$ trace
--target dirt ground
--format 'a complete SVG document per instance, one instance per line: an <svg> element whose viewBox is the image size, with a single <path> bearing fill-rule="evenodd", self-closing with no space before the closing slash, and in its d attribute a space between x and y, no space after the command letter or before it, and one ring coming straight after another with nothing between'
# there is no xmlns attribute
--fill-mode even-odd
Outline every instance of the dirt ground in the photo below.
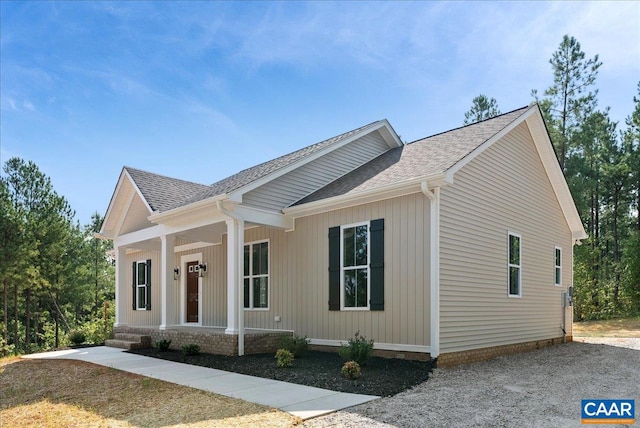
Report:
<svg viewBox="0 0 640 428"><path fill-rule="evenodd" d="M376 400L369 403L305 422L304 427L360 427L364 426L385 427L580 427L580 405L583 398L631 398L640 403L640 338L579 338L580 342L569 343L527 353L497 358L490 361L466 365L450 369L435 369L429 381L395 396Z"/></svg>

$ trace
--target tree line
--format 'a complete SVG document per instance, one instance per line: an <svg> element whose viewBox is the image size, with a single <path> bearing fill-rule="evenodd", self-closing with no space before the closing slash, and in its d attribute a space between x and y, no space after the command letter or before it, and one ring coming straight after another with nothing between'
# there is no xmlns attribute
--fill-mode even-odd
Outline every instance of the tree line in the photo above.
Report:
<svg viewBox="0 0 640 428"><path fill-rule="evenodd" d="M97 212L92 216L91 223L83 226L73 220L75 214L66 199L55 192L49 179L34 163L11 157L3 166L4 175L0 177L0 286L2 290L2 317L0 323L2 338L0 350L2 354L23 353L56 348L69 344L68 335L72 331L81 331L89 343L100 343L111 334L113 322L114 268L107 254L111 244L93 237L99 231L103 219Z"/></svg>
<svg viewBox="0 0 640 428"><path fill-rule="evenodd" d="M598 55L588 58L576 38L565 35L549 61L553 75L553 84L540 95L535 89L532 96L541 109L558 159L588 235L574 250L574 313L576 321L640 315L640 181L640 81L633 95L631 87L629 96L634 102L634 108L622 125L610 119L610 107L600 108L598 104L597 76L602 65ZM480 94L472 100L472 107L465 115L465 125L499 115L497 100Z"/></svg>

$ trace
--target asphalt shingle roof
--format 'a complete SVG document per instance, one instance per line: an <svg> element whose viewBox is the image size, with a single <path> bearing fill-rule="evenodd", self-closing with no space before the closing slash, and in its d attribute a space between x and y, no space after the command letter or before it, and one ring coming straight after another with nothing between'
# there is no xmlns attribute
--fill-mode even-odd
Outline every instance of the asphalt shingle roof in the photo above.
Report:
<svg viewBox="0 0 640 428"><path fill-rule="evenodd" d="M274 159L241 171L210 185L205 185L172 178L128 167L125 167L149 204L154 211L161 212L176 208L225 193L232 192L268 175L288 166L300 160L378 124L380 120L347 132Z"/></svg>
<svg viewBox="0 0 640 428"><path fill-rule="evenodd" d="M324 199L383 187L393 184L446 171L523 114L530 107L525 107L481 122L480 122L431 136L388 151L367 163L293 204L299 205Z"/></svg>

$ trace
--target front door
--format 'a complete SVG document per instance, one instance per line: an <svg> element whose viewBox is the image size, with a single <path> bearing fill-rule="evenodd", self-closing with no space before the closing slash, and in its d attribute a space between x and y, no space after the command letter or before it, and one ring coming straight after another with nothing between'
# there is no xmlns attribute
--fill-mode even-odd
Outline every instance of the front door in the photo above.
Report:
<svg viewBox="0 0 640 428"><path fill-rule="evenodd" d="M198 281L199 273L197 268L199 263L197 261L193 262L188 262L186 272L187 270L186 300L186 323L199 323L199 312L198 297L199 299Z"/></svg>

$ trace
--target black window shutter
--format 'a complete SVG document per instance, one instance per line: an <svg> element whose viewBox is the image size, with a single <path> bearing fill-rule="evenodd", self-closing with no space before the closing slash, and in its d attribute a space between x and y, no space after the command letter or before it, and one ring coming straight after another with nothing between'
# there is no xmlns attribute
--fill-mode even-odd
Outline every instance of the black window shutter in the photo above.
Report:
<svg viewBox="0 0 640 428"><path fill-rule="evenodd" d="M151 260L149 259L147 260L146 261L146 310L150 310L151 308Z"/></svg>
<svg viewBox="0 0 640 428"><path fill-rule="evenodd" d="M136 262L133 262L132 265L132 309L136 311L136 286L137 282L136 267Z"/></svg>
<svg viewBox="0 0 640 428"><path fill-rule="evenodd" d="M371 276L370 281L371 294L370 299L370 310L374 310L379 311L384 310L384 218L370 221L370 272Z"/></svg>
<svg viewBox="0 0 640 428"><path fill-rule="evenodd" d="M329 311L340 311L340 226L335 227L329 228Z"/></svg>

